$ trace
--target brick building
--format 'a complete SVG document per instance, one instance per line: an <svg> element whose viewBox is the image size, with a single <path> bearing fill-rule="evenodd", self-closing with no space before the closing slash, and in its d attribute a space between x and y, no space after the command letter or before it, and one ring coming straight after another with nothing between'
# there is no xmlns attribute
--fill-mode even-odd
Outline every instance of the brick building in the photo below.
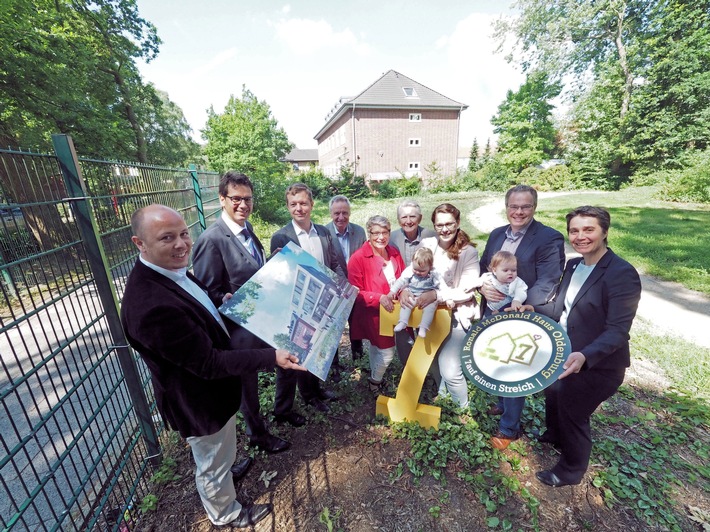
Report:
<svg viewBox="0 0 710 532"><path fill-rule="evenodd" d="M441 175L451 175L456 171L457 165L460 115L469 106L453 100L391 69L358 95L352 98L341 98L326 118L326 123L314 137L318 143L319 164L325 175L337 175L343 165L351 165L356 174L365 176L369 181L380 181L393 178L419 176L426 182L431 176L429 171L435 166Z"/></svg>

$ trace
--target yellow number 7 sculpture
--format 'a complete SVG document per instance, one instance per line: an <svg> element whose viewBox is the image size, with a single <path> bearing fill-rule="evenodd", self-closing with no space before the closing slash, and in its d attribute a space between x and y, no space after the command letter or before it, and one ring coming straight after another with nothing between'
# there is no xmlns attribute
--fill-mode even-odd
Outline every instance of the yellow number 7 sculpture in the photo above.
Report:
<svg viewBox="0 0 710 532"><path fill-rule="evenodd" d="M381 395L377 398L376 407L376 414L385 416L394 421L417 421L422 427L438 429L441 411L439 407L418 403L425 378L434 358L440 347L449 335L451 328L451 314L449 309L442 307L437 310L431 326L425 338L417 337L410 354L397 389L396 397L392 398ZM380 334L386 336L393 336L393 329L399 318L399 303L395 302L394 312L390 313L380 306ZM420 323L422 312L417 308L412 311L408 325L415 327Z"/></svg>

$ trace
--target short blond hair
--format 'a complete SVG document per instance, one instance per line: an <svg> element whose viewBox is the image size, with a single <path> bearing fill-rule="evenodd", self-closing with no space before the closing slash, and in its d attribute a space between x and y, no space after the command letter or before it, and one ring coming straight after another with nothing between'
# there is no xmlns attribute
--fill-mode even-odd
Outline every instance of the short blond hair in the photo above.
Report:
<svg viewBox="0 0 710 532"><path fill-rule="evenodd" d="M428 248L422 247L416 250L412 258L412 264L421 267L425 267L431 269L433 265L433 252Z"/></svg>

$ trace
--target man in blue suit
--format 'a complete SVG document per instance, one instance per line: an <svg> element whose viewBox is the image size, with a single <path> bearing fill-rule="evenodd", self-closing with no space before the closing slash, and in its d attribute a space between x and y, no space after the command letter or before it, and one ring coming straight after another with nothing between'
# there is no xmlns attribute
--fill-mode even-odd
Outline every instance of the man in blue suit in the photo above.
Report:
<svg viewBox="0 0 710 532"><path fill-rule="evenodd" d="M229 171L221 177L219 185L219 198L222 209L221 217L200 236L194 246L193 267L195 276L206 285L210 298L216 306L221 305L226 294L235 292L258 271L265 261L264 249L248 220L253 208L253 185L247 175ZM270 433L259 412L258 373L252 372L242 376L242 398L241 409L246 425L246 432L252 445L271 453L283 452L290 447L290 443ZM227 319L232 347L269 347L245 329Z"/></svg>
<svg viewBox="0 0 710 532"><path fill-rule="evenodd" d="M559 283L565 263L564 238L561 233L535 220L534 216L537 205L537 190L527 185L518 185L508 190L505 197L506 213L509 224L495 229L491 232L480 261L481 272L487 272L492 256L499 251L509 251L517 257L518 276L529 286L525 303L535 307L546 303L554 294ZM514 440L519 439L520 419L525 402L525 397L518 398L499 398L498 403L489 410L490 415L501 415L499 430L491 440L494 447L504 450ZM479 292L489 301L501 301L505 296L493 287L491 283L485 283ZM484 302L481 308L488 308Z"/></svg>
<svg viewBox="0 0 710 532"><path fill-rule="evenodd" d="M367 239L364 228L356 224L349 222L351 209L349 198L343 195L336 195L329 201L329 210L332 220L326 226L331 233L332 239L338 252L338 262L347 277L347 264L349 257L363 245ZM351 340L351 350L353 359L358 358L363 353L362 340ZM331 378L337 383L340 379L340 367L337 353L333 363L333 373Z"/></svg>
<svg viewBox="0 0 710 532"><path fill-rule="evenodd" d="M333 242L331 234L325 226L312 223L311 214L314 203L312 193L309 187L302 183L295 183L288 187L285 194L287 206L293 220L273 234L270 245L271 253L275 253L291 242L301 247L320 262L340 276L347 276L338 261L337 245ZM301 373L297 375L291 372L281 372L277 371L278 378L274 411L276 420L292 423L294 419L303 418L293 410L295 391L297 384L302 397L307 404L317 410L325 413L331 410L325 401L336 400L338 396L322 388L318 378L310 373Z"/></svg>

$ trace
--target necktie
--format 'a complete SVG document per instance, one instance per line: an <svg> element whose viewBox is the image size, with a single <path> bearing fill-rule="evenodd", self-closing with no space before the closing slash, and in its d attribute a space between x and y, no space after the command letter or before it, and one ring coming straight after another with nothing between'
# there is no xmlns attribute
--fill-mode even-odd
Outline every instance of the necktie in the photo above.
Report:
<svg viewBox="0 0 710 532"><path fill-rule="evenodd" d="M253 237L248 229L245 229L241 232L244 234L247 248L256 261L260 267L263 265L262 258L255 244Z"/></svg>

